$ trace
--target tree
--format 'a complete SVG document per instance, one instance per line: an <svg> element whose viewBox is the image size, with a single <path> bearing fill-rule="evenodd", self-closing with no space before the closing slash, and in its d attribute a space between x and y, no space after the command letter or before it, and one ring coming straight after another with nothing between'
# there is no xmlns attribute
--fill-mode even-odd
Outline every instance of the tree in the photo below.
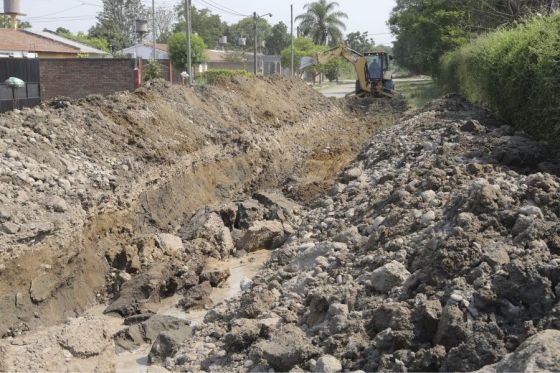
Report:
<svg viewBox="0 0 560 373"><path fill-rule="evenodd" d="M279 23L273 26L271 30L271 35L266 39L266 43L267 49L270 54L279 55L283 49L287 48L291 43L291 37L288 31L288 27L283 22L279 22Z"/></svg>
<svg viewBox="0 0 560 373"><path fill-rule="evenodd" d="M398 63L416 73L437 75L440 57L446 52L468 41L468 34L458 26L465 15L462 11L455 10L452 3L447 0L397 0L397 6L393 11L389 22L392 32L398 37L393 49Z"/></svg>
<svg viewBox="0 0 560 373"><path fill-rule="evenodd" d="M89 37L106 39L114 50L121 50L136 43L135 22L137 18L146 18L146 12L141 0L103 0L103 9L97 16L97 24L89 30Z"/></svg>
<svg viewBox="0 0 560 373"><path fill-rule="evenodd" d="M508 25L523 19L532 14L539 13L545 14L552 11L551 0L401 0L396 0L397 5L393 10L389 23L392 32L397 38L394 47L395 56L401 65L416 73L437 74L441 57L447 52L456 48L480 34Z"/></svg>
<svg viewBox="0 0 560 373"><path fill-rule="evenodd" d="M254 44L254 22L253 17L247 17L234 24L227 27L225 34L228 38L230 45L236 47L239 39L242 38L246 38L246 47L252 49ZM272 35L272 27L266 19L262 18L257 18L257 39L260 41L264 40L265 41L269 39Z"/></svg>
<svg viewBox="0 0 560 373"><path fill-rule="evenodd" d="M166 43L173 33L174 26L177 22L177 14L174 10L161 6L155 8L155 29L156 39L158 43ZM150 16L152 12L151 8L147 11ZM149 40L152 40L150 35Z"/></svg>
<svg viewBox="0 0 560 373"><path fill-rule="evenodd" d="M186 32L177 32L171 36L168 43L170 58L174 66L180 69L186 69L188 62L188 57L186 43L187 38L186 36ZM192 34L191 37L192 64L199 64L206 61L205 51L207 47L203 40L200 36Z"/></svg>
<svg viewBox="0 0 560 373"><path fill-rule="evenodd" d="M162 74L161 67L159 63L159 62L153 59L150 59L146 67L144 74L144 79L146 82L157 78L161 78L161 72Z"/></svg>
<svg viewBox="0 0 560 373"><path fill-rule="evenodd" d="M0 28L10 28L11 26L11 21L9 17L7 16L0 16ZM17 20L17 25L18 29L29 29L33 26L29 23L30 22Z"/></svg>
<svg viewBox="0 0 560 373"><path fill-rule="evenodd" d="M314 43L311 39L304 37L299 37L294 40L294 69L299 71L300 67L300 62L301 58L306 57L311 57L313 58L321 51L325 50L325 46L318 45ZM283 66L290 66L291 62L291 47L288 47L281 51L281 61Z"/></svg>
<svg viewBox="0 0 560 373"><path fill-rule="evenodd" d="M325 45L334 45L338 44L343 40L342 31L346 29L346 24L341 20L348 18L347 14L341 11L335 9L340 5L336 2L329 2L326 0L318 0L318 1L306 4L304 7L306 13L296 16L296 20L300 20L300 27L303 35L311 38L316 44Z"/></svg>
<svg viewBox="0 0 560 373"><path fill-rule="evenodd" d="M194 6L191 6L191 15L192 31L200 36L208 47L212 49L218 45L218 41L221 36L225 35L225 31L227 27L226 23L222 21L219 15L212 14L210 10L206 9L198 9ZM175 32L182 32L186 30L184 4L177 5L177 11L179 16L180 22L175 25Z"/></svg>
<svg viewBox="0 0 560 373"><path fill-rule="evenodd" d="M82 32L77 33L79 34L74 34L69 31L64 32L66 29L60 27L56 29L56 33L62 36L67 38L93 47L104 51L109 53L109 44L107 40L100 38L93 38L88 36Z"/></svg>
<svg viewBox="0 0 560 373"><path fill-rule="evenodd" d="M348 47L358 52L363 53L374 49L375 43L373 38L369 37L368 32L362 32L358 31L354 32L348 34L345 41Z"/></svg>

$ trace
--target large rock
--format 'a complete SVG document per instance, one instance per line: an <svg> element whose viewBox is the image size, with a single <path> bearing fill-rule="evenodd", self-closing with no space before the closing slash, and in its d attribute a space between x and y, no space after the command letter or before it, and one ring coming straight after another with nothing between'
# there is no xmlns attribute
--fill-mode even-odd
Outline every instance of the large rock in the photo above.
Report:
<svg viewBox="0 0 560 373"><path fill-rule="evenodd" d="M64 326L58 338L59 344L64 348L71 352L74 357L86 358L100 355L106 350L113 347L110 338L110 333L103 319L88 316L80 318L73 319Z"/></svg>
<svg viewBox="0 0 560 373"><path fill-rule="evenodd" d="M270 364L271 367L278 371L287 372L295 366L300 365L319 354L318 348L314 347L306 337L304 332L299 327L289 324L272 336L271 340L267 341L260 341L255 345L259 355Z"/></svg>
<svg viewBox="0 0 560 373"><path fill-rule="evenodd" d="M236 319L231 331L224 336L224 346L227 352L240 352L251 345L255 341L258 339L260 332L260 327L255 320L249 319Z"/></svg>
<svg viewBox="0 0 560 373"><path fill-rule="evenodd" d="M216 264L208 263L204 268L201 273L199 277L201 282L209 282L212 287L217 287L227 280L230 275L230 270L226 268L221 268Z"/></svg>
<svg viewBox="0 0 560 373"><path fill-rule="evenodd" d="M55 290L60 284L60 279L55 275L51 273L46 273L41 275L36 278L31 282L30 291L30 296L33 302L38 303L42 302L50 298L52 294Z"/></svg>
<svg viewBox="0 0 560 373"><path fill-rule="evenodd" d="M560 331L551 329L542 331L526 340L512 353L508 355L496 364L482 368L479 372L556 372L560 371Z"/></svg>
<svg viewBox="0 0 560 373"><path fill-rule="evenodd" d="M170 234L165 233L161 233L157 235L157 239L156 241L159 246L165 254L175 257L181 254L184 250L184 246L182 241L180 237Z"/></svg>
<svg viewBox="0 0 560 373"><path fill-rule="evenodd" d="M159 335L163 332L177 331L179 336L184 337L183 341L192 335L192 329L188 326L189 322L185 320L169 316L159 315L155 315L138 324L132 325L116 334L114 339L116 344L120 349L129 350L133 350L146 343L151 343L155 342Z"/></svg>
<svg viewBox="0 0 560 373"><path fill-rule="evenodd" d="M160 333L153 344L148 357L148 364L154 364L161 363L168 357L172 357L178 352L180 347L183 342L192 336L192 332L191 328L186 326L176 330L166 331Z"/></svg>
<svg viewBox="0 0 560 373"><path fill-rule="evenodd" d="M315 366L314 372L321 373L337 373L342 371L342 365L340 361L335 357L331 355L324 355L319 358L316 363L316 368Z"/></svg>
<svg viewBox="0 0 560 373"><path fill-rule="evenodd" d="M184 240L201 240L205 241L216 250L218 256L222 258L229 256L233 252L234 248L233 240L229 228L226 227L221 217L216 212L208 212L204 209L197 212L192 218L189 223L182 228L181 235Z"/></svg>
<svg viewBox="0 0 560 373"><path fill-rule="evenodd" d="M207 309L211 307L213 303L210 297L212 291L212 287L210 282L206 281L187 290L182 298L179 302L179 304L184 310L188 310Z"/></svg>
<svg viewBox="0 0 560 373"><path fill-rule="evenodd" d="M238 203L236 216L234 224L234 227L238 229L247 229L251 226L253 222L263 220L265 219L266 211L263 205L259 204L257 200L250 199Z"/></svg>
<svg viewBox="0 0 560 373"><path fill-rule="evenodd" d="M159 264L152 267L148 272L137 275L122 285L120 292L117 298L105 309L104 313L116 313L123 317L131 316L132 315L142 313L143 309L143 304L149 301L160 301L160 294L165 292L165 290L168 285L171 274L168 266L164 264Z"/></svg>
<svg viewBox="0 0 560 373"><path fill-rule="evenodd" d="M371 277L371 281L372 285L377 291L382 292L387 292L393 288L402 284L410 275L410 274L404 265L396 261L392 261L373 271Z"/></svg>
<svg viewBox="0 0 560 373"><path fill-rule="evenodd" d="M279 220L285 222L292 222L295 216L299 214L301 210L301 206L295 202L286 198L282 194L274 192L258 192L252 196L256 200L268 210L266 214L265 218L269 220Z"/></svg>
<svg viewBox="0 0 560 373"><path fill-rule="evenodd" d="M247 252L256 251L262 249L267 249L272 250L282 245L287 238L285 233L283 224L279 221L258 221L253 224L236 243L237 250L243 250Z"/></svg>

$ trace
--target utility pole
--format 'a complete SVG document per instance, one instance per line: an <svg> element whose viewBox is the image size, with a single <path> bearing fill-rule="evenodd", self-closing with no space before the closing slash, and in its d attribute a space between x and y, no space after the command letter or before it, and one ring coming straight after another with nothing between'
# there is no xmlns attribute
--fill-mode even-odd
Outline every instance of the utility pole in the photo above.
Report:
<svg viewBox="0 0 560 373"><path fill-rule="evenodd" d="M292 78L294 75L294 26L293 7L293 3L291 6L291 71L290 69Z"/></svg>
<svg viewBox="0 0 560 373"><path fill-rule="evenodd" d="M254 24L254 28L253 32L254 36L254 67L253 71L255 76L257 75L257 29L257 14L255 11L253 14Z"/></svg>
<svg viewBox="0 0 560 373"><path fill-rule="evenodd" d="M186 29L187 49L187 69L189 84L191 87L193 82L192 69L192 60L191 37L191 33L192 29L191 24L191 0L185 0Z"/></svg>
<svg viewBox="0 0 560 373"><path fill-rule="evenodd" d="M155 12L155 0L152 0L152 22L153 50L153 59L156 60L156 31Z"/></svg>
<svg viewBox="0 0 560 373"><path fill-rule="evenodd" d="M258 43L257 36L257 24L258 18L266 16L272 17L272 13L268 13L260 16L257 15L257 11L253 13L254 24L254 28L253 32L254 36L254 75L257 75L257 52L258 46L257 41Z"/></svg>

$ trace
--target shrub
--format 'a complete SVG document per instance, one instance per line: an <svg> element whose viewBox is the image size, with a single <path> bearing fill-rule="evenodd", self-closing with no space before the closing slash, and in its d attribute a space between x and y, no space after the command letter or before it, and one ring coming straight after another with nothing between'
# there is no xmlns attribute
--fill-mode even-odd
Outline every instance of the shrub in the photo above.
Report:
<svg viewBox="0 0 560 373"><path fill-rule="evenodd" d="M442 59L440 80L446 88L462 93L471 101L487 105L515 127L534 136L560 144L560 12L548 17L536 17L514 27L489 33L456 50L445 55Z"/></svg>
<svg viewBox="0 0 560 373"><path fill-rule="evenodd" d="M208 84L212 84L218 81L236 76L243 76L248 77L252 75L249 72L243 69L236 70L216 69L210 69L200 75L200 78Z"/></svg>
<svg viewBox="0 0 560 373"><path fill-rule="evenodd" d="M161 78L161 74L162 74L160 65L157 60L151 59L150 59L147 64L144 74L144 80L147 82L154 79L159 78Z"/></svg>

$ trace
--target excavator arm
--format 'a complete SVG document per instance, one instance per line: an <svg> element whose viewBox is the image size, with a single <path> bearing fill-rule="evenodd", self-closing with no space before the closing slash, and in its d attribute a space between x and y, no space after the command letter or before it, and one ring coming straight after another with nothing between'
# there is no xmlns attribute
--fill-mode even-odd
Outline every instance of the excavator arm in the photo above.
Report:
<svg viewBox="0 0 560 373"><path fill-rule="evenodd" d="M371 85L368 81L366 74L367 59L363 55L355 51L344 45L342 45L318 54L316 60L318 64L326 64L340 57L345 59L351 63L354 67L357 75L357 79L363 91L371 93L372 89Z"/></svg>

